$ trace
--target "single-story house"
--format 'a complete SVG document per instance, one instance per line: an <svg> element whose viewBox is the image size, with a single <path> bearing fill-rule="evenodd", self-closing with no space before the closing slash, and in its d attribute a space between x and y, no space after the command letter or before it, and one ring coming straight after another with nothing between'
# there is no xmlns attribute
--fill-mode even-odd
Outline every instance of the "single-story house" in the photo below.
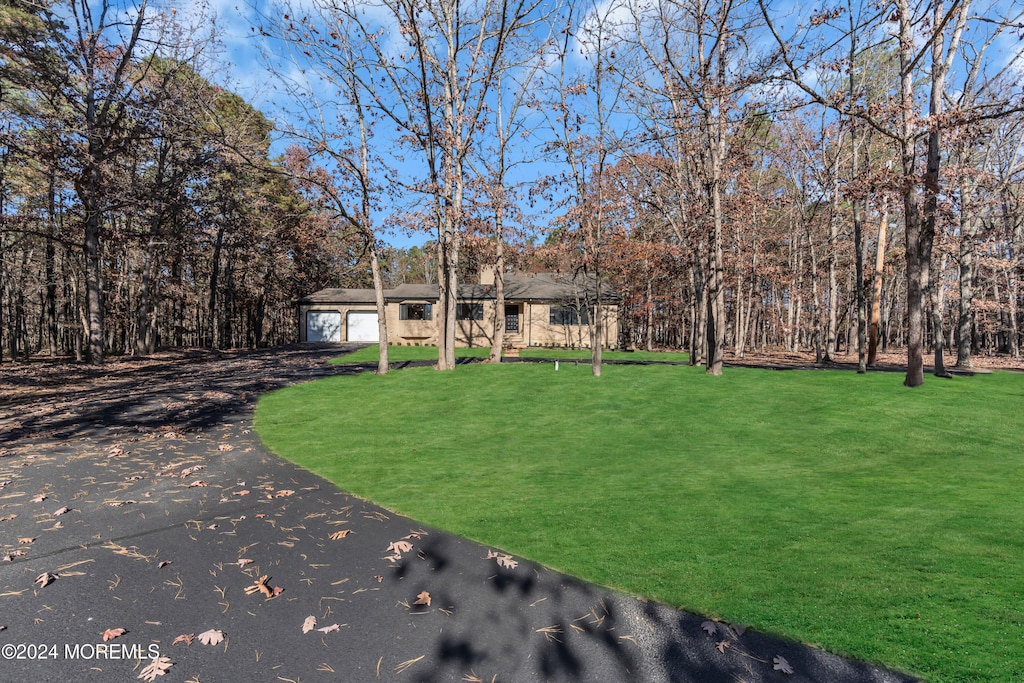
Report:
<svg viewBox="0 0 1024 683"><path fill-rule="evenodd" d="M505 304L503 314L505 323L504 344L508 348L543 347L581 348L590 346L589 322L594 308L586 304L588 292L584 277L551 273L526 274L513 272L504 277ZM328 288L299 299L299 341L306 342L378 342L378 322L374 290ZM438 285L404 284L384 291L389 342L394 345L437 345L438 331L434 311L439 295ZM485 270L477 284L460 284L458 290L456 317L456 345L469 347L491 346L496 301L493 271ZM618 295L605 288L602 292L603 347L615 348L618 338ZM593 297L593 283L590 279L589 292Z"/></svg>

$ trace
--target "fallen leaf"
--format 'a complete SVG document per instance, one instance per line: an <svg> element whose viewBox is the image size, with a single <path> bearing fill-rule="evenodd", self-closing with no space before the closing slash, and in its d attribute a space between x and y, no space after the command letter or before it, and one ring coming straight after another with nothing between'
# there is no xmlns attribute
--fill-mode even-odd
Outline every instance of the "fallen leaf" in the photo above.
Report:
<svg viewBox="0 0 1024 683"><path fill-rule="evenodd" d="M41 587L45 587L55 580L56 580L56 576L47 572L45 572L36 577L33 583L37 584Z"/></svg>
<svg viewBox="0 0 1024 683"><path fill-rule="evenodd" d="M257 592L261 592L268 599L275 595L272 589L267 585L268 575L262 575L252 583L254 584L244 589L245 594L250 595Z"/></svg>
<svg viewBox="0 0 1024 683"><path fill-rule="evenodd" d="M728 648L731 644L731 642L727 640L723 640L718 643L716 647L720 652L724 654L726 648Z"/></svg>
<svg viewBox="0 0 1024 683"><path fill-rule="evenodd" d="M64 506L57 510L53 513L53 516L59 516L67 513L71 511L70 507Z"/></svg>
<svg viewBox="0 0 1024 683"><path fill-rule="evenodd" d="M715 635L718 631L718 627L716 623L712 621L707 620L701 623L701 629L705 631L709 635Z"/></svg>
<svg viewBox="0 0 1024 683"><path fill-rule="evenodd" d="M177 645L183 643L187 646L191 645L194 638L194 634L183 634L176 637L173 641L171 646Z"/></svg>
<svg viewBox="0 0 1024 683"><path fill-rule="evenodd" d="M249 495L250 491L246 489L244 490L236 491L234 495L238 496L242 496Z"/></svg>
<svg viewBox="0 0 1024 683"><path fill-rule="evenodd" d="M107 642L124 634L127 631L123 628L114 628L105 630L102 635L103 642Z"/></svg>
<svg viewBox="0 0 1024 683"><path fill-rule="evenodd" d="M168 565L171 564L171 561L161 561L157 564L158 569Z"/></svg>
<svg viewBox="0 0 1024 683"><path fill-rule="evenodd" d="M244 559L238 559L237 563L239 567L243 567L253 562L253 560L249 559Z"/></svg>
<svg viewBox="0 0 1024 683"><path fill-rule="evenodd" d="M162 656L157 658L153 658L147 666L142 669L138 678L151 682L155 680L158 676L162 676L166 674L168 669L173 666L173 662L166 656Z"/></svg>
<svg viewBox="0 0 1024 683"><path fill-rule="evenodd" d="M417 605L421 605L430 606L431 602L431 597L428 591L424 591L417 595L417 600L412 604Z"/></svg>
<svg viewBox="0 0 1024 683"><path fill-rule="evenodd" d="M220 444L218 448L219 448L220 451L224 451L224 452L233 450L233 446L229 444Z"/></svg>
<svg viewBox="0 0 1024 683"><path fill-rule="evenodd" d="M30 502L35 503L39 503L44 501L48 498L47 497L46 495L40 494L30 500Z"/></svg>
<svg viewBox="0 0 1024 683"><path fill-rule="evenodd" d="M13 514L0 518L0 522L4 522L12 520L16 518L18 514Z"/></svg>
<svg viewBox="0 0 1024 683"><path fill-rule="evenodd" d="M412 551L413 546L410 542L403 540L392 542L385 551L387 552L393 551L397 554L400 554Z"/></svg>
<svg viewBox="0 0 1024 683"><path fill-rule="evenodd" d="M33 543L36 539L33 537L24 537L18 539L19 544L29 544Z"/></svg>
<svg viewBox="0 0 1024 683"><path fill-rule="evenodd" d="M2 561L7 562L13 561L13 557L21 557L26 555L25 551L18 549L13 550L2 558Z"/></svg>
<svg viewBox="0 0 1024 683"><path fill-rule="evenodd" d="M498 565L505 568L510 569L515 569L518 564L518 562L508 555L499 555L496 559Z"/></svg>
<svg viewBox="0 0 1024 683"><path fill-rule="evenodd" d="M278 490L273 496L278 498L283 497L287 497L292 495L296 492L293 490L284 489L286 490Z"/></svg>
<svg viewBox="0 0 1024 683"><path fill-rule="evenodd" d="M774 670L787 674L794 674L794 669L782 655L778 655L773 658Z"/></svg>
<svg viewBox="0 0 1024 683"><path fill-rule="evenodd" d="M197 637L202 644L209 645L216 645L220 643L224 640L224 634L219 630L211 629L199 634Z"/></svg>
<svg viewBox="0 0 1024 683"><path fill-rule="evenodd" d="M336 623L329 626L324 627L316 629L319 632L324 633L328 633L332 632L339 631L340 627L339 624Z"/></svg>
<svg viewBox="0 0 1024 683"><path fill-rule="evenodd" d="M304 621L302 627L302 633L308 633L316 627L316 621L317 621L315 616L308 616Z"/></svg>
<svg viewBox="0 0 1024 683"><path fill-rule="evenodd" d="M208 486L208 482L204 480L196 480L191 482L188 486L189 488L198 487L204 487Z"/></svg>
<svg viewBox="0 0 1024 683"><path fill-rule="evenodd" d="M330 534L329 538L333 540L339 540L344 538L350 534L352 530L350 529L341 530Z"/></svg>

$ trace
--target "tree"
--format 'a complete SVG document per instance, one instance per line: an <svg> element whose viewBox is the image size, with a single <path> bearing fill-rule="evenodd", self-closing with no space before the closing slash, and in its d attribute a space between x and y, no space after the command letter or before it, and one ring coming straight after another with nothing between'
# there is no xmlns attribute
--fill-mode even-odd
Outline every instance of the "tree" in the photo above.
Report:
<svg viewBox="0 0 1024 683"><path fill-rule="evenodd" d="M405 187L431 198L431 219L437 238L439 298L436 317L439 331L438 370L455 369L454 355L460 245L465 213L469 156L479 143L481 125L502 56L511 38L530 27L532 15L540 3L517 0L487 0L473 5L450 0L422 4L413 0L381 0L370 14L361 6L332 6L342 30L352 31L365 50L358 78L371 106L400 130L399 143L416 151L425 175L416 183L398 181Z"/></svg>
<svg viewBox="0 0 1024 683"><path fill-rule="evenodd" d="M827 31L866 32L878 22L890 17L890 8L859 15L865 18L842 29L832 23L843 11L826 10L810 18L809 23L790 39L783 39L765 0L759 0L763 15L777 43L777 53L783 67L780 77L800 88L811 100L840 114L857 118L892 140L897 147L902 180L901 195L904 219L907 302L907 373L903 384L912 387L923 384L923 359L926 326L925 307L936 224L943 131L961 127L973 120L997 118L1020 107L1021 97L1007 92L980 105L962 109L951 115L942 111L948 74L962 52L961 39L966 29L975 28L982 34L990 24L1001 30L1016 20L970 16L970 0L954 0L947 9L944 0L935 0L912 7L908 0L896 0L891 9L895 30L892 36L900 64L899 78L894 88L896 107L879 110L818 89L806 76L812 64L838 57L830 50L835 41L824 36ZM923 113L916 99L923 64L930 64L927 78L930 88L927 108ZM927 140L927 160L924 174L919 174L917 144L922 137Z"/></svg>

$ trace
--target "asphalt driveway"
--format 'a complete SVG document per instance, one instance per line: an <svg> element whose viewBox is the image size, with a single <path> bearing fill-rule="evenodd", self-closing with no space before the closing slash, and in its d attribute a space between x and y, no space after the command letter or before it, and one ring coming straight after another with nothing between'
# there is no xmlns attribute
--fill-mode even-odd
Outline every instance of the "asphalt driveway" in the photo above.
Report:
<svg viewBox="0 0 1024 683"><path fill-rule="evenodd" d="M602 589L401 517L337 489L330 483L267 452L250 424L256 398L267 389L354 370L325 364L338 347L292 347L267 351L224 354L211 352L169 353L146 359L114 361L102 370L68 364L37 363L0 369L0 681L304 681L830 681L908 681L913 679L807 647Z"/></svg>

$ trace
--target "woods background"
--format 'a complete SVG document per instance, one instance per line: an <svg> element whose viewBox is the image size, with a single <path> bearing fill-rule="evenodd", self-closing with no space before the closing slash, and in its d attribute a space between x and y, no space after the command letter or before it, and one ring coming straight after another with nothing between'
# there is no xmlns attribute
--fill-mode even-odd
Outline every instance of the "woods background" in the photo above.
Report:
<svg viewBox="0 0 1024 683"><path fill-rule="evenodd" d="M406 282L440 282L443 295L484 268L585 271L622 295L622 347L683 348L712 371L724 355L776 349L813 352L820 362L857 350L863 369L879 350L910 347L908 383L914 385L914 348L946 351L951 362L970 367L973 353L1020 355L1024 228L1024 98L1020 71L1024 25L1019 4L954 0L837 3L802 18L763 2L680 0L556 4L450 0L310 3L251 8L268 79L277 83L274 119L219 84L217 22L199 10L112 2L0 0L0 353L4 360L63 354L100 363L107 354L145 354L164 346L259 347L296 341L295 299L327 286L380 288ZM413 236L424 246L389 247L384 234Z"/></svg>

